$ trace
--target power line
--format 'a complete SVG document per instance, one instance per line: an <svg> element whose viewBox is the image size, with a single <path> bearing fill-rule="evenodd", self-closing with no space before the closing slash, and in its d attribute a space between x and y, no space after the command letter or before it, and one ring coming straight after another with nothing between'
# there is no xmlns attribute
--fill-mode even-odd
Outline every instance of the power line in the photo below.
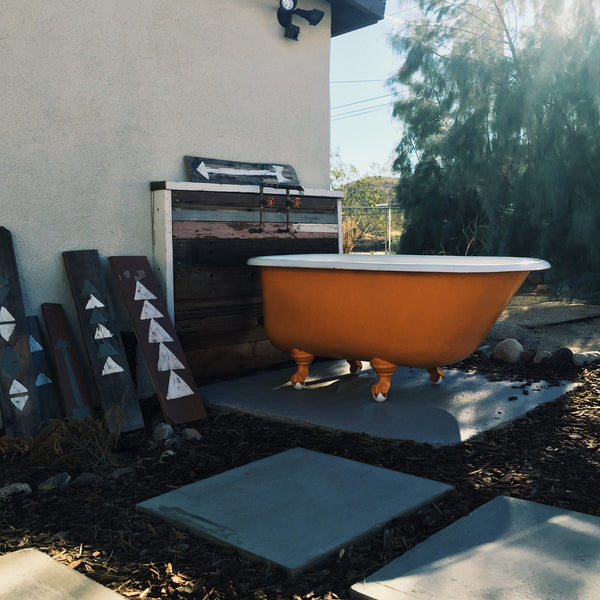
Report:
<svg viewBox="0 0 600 600"><path fill-rule="evenodd" d="M396 96L396 92L370 98L337 106L330 109L332 111L347 107L365 103L393 96Z"/></svg>

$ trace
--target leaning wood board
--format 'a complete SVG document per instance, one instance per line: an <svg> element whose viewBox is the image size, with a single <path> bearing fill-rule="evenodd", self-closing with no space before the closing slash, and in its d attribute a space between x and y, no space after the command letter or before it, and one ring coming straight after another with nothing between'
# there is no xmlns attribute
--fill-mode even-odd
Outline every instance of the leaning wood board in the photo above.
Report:
<svg viewBox="0 0 600 600"><path fill-rule="evenodd" d="M82 366L79 360L66 314L62 305L55 303L43 303L42 312L46 327L62 398L65 416L83 419L94 415L93 404Z"/></svg>
<svg viewBox="0 0 600 600"><path fill-rule="evenodd" d="M113 303L98 251L94 249L62 252L77 315L91 368L92 375L105 416L112 429L127 432L143 428L144 422L123 344L116 325Z"/></svg>
<svg viewBox="0 0 600 600"><path fill-rule="evenodd" d="M21 437L32 436L38 431L41 419L29 344L29 338L18 271L11 233L8 229L0 226L0 405L4 430L6 434Z"/></svg>
<svg viewBox="0 0 600 600"><path fill-rule="evenodd" d="M135 329L138 341L148 365L165 418L173 424L187 423L204 418L206 414L191 371L169 315L160 289L146 256L108 257Z"/></svg>
<svg viewBox="0 0 600 600"><path fill-rule="evenodd" d="M33 315L26 318L29 334L29 342L40 409L41 423L45 424L51 419L59 419L64 416L60 398L60 392L51 359L51 353L42 329L38 315Z"/></svg>

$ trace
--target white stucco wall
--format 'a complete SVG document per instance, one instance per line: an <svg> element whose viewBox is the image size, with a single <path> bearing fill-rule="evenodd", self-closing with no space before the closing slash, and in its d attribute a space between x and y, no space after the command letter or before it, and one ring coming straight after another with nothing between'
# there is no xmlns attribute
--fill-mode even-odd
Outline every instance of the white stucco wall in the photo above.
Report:
<svg viewBox="0 0 600 600"><path fill-rule="evenodd" d="M60 0L4 0L0 5L0 118L1 126L0 143L0 224L12 231L27 314L40 314L41 302L61 302L71 312L72 302L62 262L62 251L97 248L101 255L152 254L150 182L158 180L186 181L183 158L186 154L252 162L276 161L293 165L304 187L329 188L329 56L330 4L315 0L310 5L327 13L317 28L296 17L301 30L298 43L284 39L276 18L277 0Z"/></svg>

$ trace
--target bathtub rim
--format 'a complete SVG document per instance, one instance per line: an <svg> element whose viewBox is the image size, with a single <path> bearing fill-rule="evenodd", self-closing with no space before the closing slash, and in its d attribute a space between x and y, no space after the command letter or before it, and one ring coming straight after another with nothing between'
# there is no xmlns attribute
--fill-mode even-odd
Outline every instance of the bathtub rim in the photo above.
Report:
<svg viewBox="0 0 600 600"><path fill-rule="evenodd" d="M356 270L402 272L469 273L484 273L545 270L551 268L551 264L542 259L536 258L501 256L418 255L381 255L359 254L328 254L302 254L259 256L248 258L247 265L265 267L340 270Z"/></svg>

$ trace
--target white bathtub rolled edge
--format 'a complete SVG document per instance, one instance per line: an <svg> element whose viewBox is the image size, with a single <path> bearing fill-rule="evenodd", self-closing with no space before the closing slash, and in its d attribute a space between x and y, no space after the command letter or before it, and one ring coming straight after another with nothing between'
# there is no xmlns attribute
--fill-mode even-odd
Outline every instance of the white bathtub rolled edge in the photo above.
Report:
<svg viewBox="0 0 600 600"><path fill-rule="evenodd" d="M253 266L322 269L331 269L412 272L437 272L460 273L527 271L546 270L552 266L544 259L519 257L427 255L384 255L340 254L295 254L289 255L259 256L248 259L247 264Z"/></svg>

